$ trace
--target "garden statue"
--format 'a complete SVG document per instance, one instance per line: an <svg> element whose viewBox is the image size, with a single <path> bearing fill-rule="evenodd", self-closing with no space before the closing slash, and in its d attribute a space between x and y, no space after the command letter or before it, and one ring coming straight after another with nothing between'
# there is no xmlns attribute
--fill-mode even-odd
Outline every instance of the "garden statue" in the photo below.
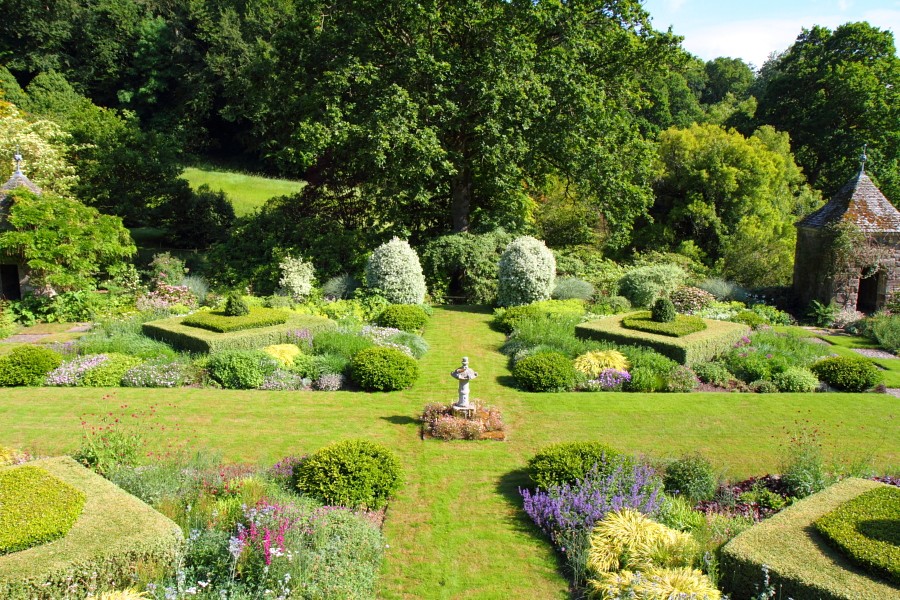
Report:
<svg viewBox="0 0 900 600"><path fill-rule="evenodd" d="M468 410L473 408L469 402L469 382L479 375L468 366L468 357L462 357L462 365L450 374L459 381L459 387L458 400L453 406L454 408Z"/></svg>

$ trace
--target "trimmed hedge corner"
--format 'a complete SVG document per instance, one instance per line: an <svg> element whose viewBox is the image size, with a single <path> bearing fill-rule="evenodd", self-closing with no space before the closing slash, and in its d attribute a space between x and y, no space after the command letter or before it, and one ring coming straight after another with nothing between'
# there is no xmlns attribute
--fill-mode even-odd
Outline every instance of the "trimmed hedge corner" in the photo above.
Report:
<svg viewBox="0 0 900 600"><path fill-rule="evenodd" d="M848 502L816 521L816 528L833 545L861 567L896 584L900 584L900 522L900 488L891 486L871 490Z"/></svg>
<svg viewBox="0 0 900 600"><path fill-rule="evenodd" d="M148 322L141 325L144 335L167 343L178 349L198 353L213 353L226 350L257 349L268 346L293 341L289 333L301 329L309 329L312 333L336 327L336 323L326 318L307 315L291 315L285 324L253 329L248 329L226 333L220 333L189 326L183 324L184 316Z"/></svg>
<svg viewBox="0 0 900 600"><path fill-rule="evenodd" d="M722 321L703 319L706 326L705 330L675 338L668 336L629 329L623 326L623 319L634 317L636 312L624 315L617 315L577 325L575 329L577 337L630 345L636 344L649 347L666 356L682 364L690 366L697 363L707 362L726 352L744 337L748 335L750 330L746 325Z"/></svg>
<svg viewBox="0 0 900 600"><path fill-rule="evenodd" d="M204 329L220 333L226 333L250 329L280 325L286 323L291 313L275 309L257 307L249 310L248 314L230 315L223 311L199 312L186 316L181 320L183 325Z"/></svg>
<svg viewBox="0 0 900 600"><path fill-rule="evenodd" d="M0 555L23 550L64 536L71 528L82 511L85 501L85 494L42 469L32 466L22 466L17 468L0 471Z"/></svg>
<svg viewBox="0 0 900 600"><path fill-rule="evenodd" d="M852 563L841 553L830 547L814 528L815 521L844 504L871 490L886 487L883 483L851 478L842 481L817 494L808 497L740 534L723 547L720 565L721 585L732 594L733 600L749 600L754 597L754 589L762 587L762 566L767 565L771 583L783 598L791 597L795 600L846 600L864 598L896 598L896 587L868 575Z"/></svg>
<svg viewBox="0 0 900 600"><path fill-rule="evenodd" d="M87 590L89 585L99 589L124 588L132 585L139 576L156 575L175 569L182 551L183 537L177 525L142 502L68 457L59 457L30 462L29 466L42 469L84 494L86 500L80 516L65 536L50 542L0 557L0 598L50 599L63 597L71 584ZM0 474L22 467L0 467Z"/></svg>

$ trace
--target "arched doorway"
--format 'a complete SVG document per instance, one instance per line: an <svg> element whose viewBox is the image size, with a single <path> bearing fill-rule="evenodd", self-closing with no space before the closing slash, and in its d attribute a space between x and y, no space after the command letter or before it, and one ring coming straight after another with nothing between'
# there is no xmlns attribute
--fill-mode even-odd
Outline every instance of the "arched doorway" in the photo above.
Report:
<svg viewBox="0 0 900 600"><path fill-rule="evenodd" d="M883 303L884 299L886 280L885 273L883 270L879 270L867 277L860 277L857 299L856 309L861 312L866 313L872 313L879 309Z"/></svg>
<svg viewBox="0 0 900 600"><path fill-rule="evenodd" d="M13 300L17 300L21 299L21 293L18 267L14 264L0 264L0 299Z"/></svg>

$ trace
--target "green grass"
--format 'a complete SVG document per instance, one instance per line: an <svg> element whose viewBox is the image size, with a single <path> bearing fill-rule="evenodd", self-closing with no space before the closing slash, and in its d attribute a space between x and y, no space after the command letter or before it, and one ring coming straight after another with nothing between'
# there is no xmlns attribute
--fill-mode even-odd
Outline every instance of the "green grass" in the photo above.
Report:
<svg viewBox="0 0 900 600"><path fill-rule="evenodd" d="M61 388L7 389L0 405L0 444L50 454L74 450L79 444L81 414L107 412L127 403L130 411L156 405L167 433L152 432L168 441L187 440L192 448L207 447L221 452L226 460L272 463L288 454L306 454L334 440L362 437L382 443L399 453L405 472L405 485L388 508L385 529L388 545L378 598L569 598L568 584L550 544L522 513L517 487L527 485L526 461L543 446L560 441L599 440L625 452L672 458L693 450L714 458L714 466L732 479L778 471L787 431L806 419L821 431L825 456L853 461L870 456L876 469L884 471L900 466L896 398L879 394L733 394L523 393L513 388L506 357L497 351L505 336L489 327L491 312L488 308L447 307L436 309L423 334L432 348L420 362L422 376L410 390L392 393L227 391L207 389L170 390L161 398L157 390ZM470 384L472 397L500 408L507 426L507 442L444 442L420 439L417 416L428 402L450 402L457 397L457 382L449 375L464 354L480 376Z"/></svg>
<svg viewBox="0 0 900 600"><path fill-rule="evenodd" d="M268 199L278 196L294 194L302 189L304 183L295 181L269 178L260 176L192 167L184 168L181 177L187 180L192 188L196 189L205 184L215 191L224 191L231 201L237 216L243 216L249 214L264 204Z"/></svg>

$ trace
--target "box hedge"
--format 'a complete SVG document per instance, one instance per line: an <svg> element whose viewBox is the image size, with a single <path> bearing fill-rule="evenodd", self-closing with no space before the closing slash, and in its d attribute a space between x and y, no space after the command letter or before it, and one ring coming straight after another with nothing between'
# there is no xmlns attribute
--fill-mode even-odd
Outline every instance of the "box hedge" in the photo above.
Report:
<svg viewBox="0 0 900 600"><path fill-rule="evenodd" d="M576 335L581 338L609 341L617 344L646 346L682 364L690 365L708 361L726 352L745 336L749 334L749 326L729 322L704 319L706 326L705 330L676 338L669 336L633 330L623 326L622 320L635 314L617 315L576 325Z"/></svg>
<svg viewBox="0 0 900 600"><path fill-rule="evenodd" d="M185 316L182 320L183 325L204 329L220 333L226 333L250 329L280 325L286 323L291 314L278 309L261 308L248 309L247 314L237 315L229 315L224 311L198 312Z"/></svg>
<svg viewBox="0 0 900 600"><path fill-rule="evenodd" d="M0 555L23 550L64 536L76 521L85 503L85 494L44 470L33 466L22 466L18 468L0 471L0 547Z"/></svg>
<svg viewBox="0 0 900 600"><path fill-rule="evenodd" d="M86 500L80 516L65 536L50 542L0 557L0 595L4 600L37 599L69 597L69 588L85 590L94 585L98 591L124 588L175 569L183 548L183 537L177 525L142 502L68 457L59 457L30 462L29 466L43 469L85 495ZM21 467L10 466L0 468L0 474Z"/></svg>
<svg viewBox="0 0 900 600"><path fill-rule="evenodd" d="M883 483L851 478L842 481L789 507L785 510L741 533L722 548L720 564L721 585L732 594L733 600L748 600L755 597L762 587L763 565L767 565L770 580L780 597L798 600L845 600L865 598L892 598L897 596L897 587L868 575L837 550L830 547L813 526L816 521L845 503L873 489L884 487Z"/></svg>
<svg viewBox="0 0 900 600"><path fill-rule="evenodd" d="M896 584L900 584L900 488L891 486L873 489L842 505L835 510L816 521L816 528L830 543L863 568Z"/></svg>
<svg viewBox="0 0 900 600"><path fill-rule="evenodd" d="M694 316L676 315L669 321L656 321L649 311L630 315L621 321L623 328L673 337L680 337L705 330L707 326L702 318ZM660 301L667 301L667 299L660 299Z"/></svg>
<svg viewBox="0 0 900 600"><path fill-rule="evenodd" d="M291 315L284 324L223 333L188 326L183 324L184 317L178 317L149 322L142 325L142 332L149 337L163 341L181 350L198 353L213 353L225 350L250 349L257 349L276 344L293 341L289 333L302 329L307 329L314 333L322 330L334 328L337 324L325 318L307 315Z"/></svg>

